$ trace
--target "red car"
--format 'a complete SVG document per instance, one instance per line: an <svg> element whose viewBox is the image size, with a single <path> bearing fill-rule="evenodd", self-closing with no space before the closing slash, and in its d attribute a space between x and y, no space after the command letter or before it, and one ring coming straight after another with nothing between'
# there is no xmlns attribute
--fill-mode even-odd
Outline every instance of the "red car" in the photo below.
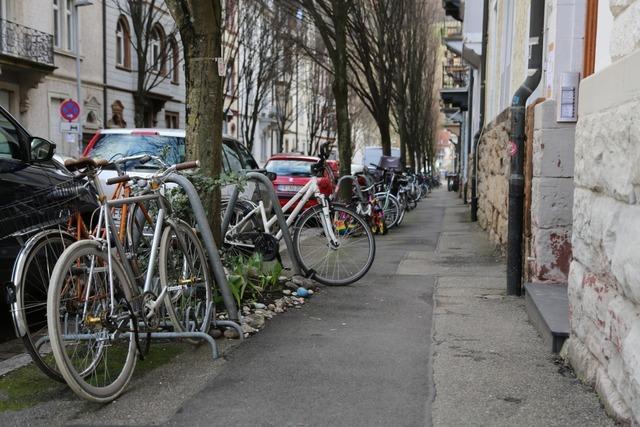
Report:
<svg viewBox="0 0 640 427"><path fill-rule="evenodd" d="M266 170L275 173L277 177L273 184L282 207L309 181L312 176L311 167L319 161L318 157L299 155L301 154L287 154L283 153L270 157L265 165ZM321 192L326 196L330 196L334 190L335 180L332 170L326 167L323 176L318 178L318 186ZM318 203L312 199L305 205L305 209L313 206Z"/></svg>

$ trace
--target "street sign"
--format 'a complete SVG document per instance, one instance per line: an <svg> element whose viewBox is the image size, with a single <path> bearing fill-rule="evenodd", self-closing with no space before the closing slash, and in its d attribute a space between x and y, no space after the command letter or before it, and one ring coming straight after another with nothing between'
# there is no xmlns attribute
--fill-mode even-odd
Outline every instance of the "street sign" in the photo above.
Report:
<svg viewBox="0 0 640 427"><path fill-rule="evenodd" d="M60 125L60 132L63 133L78 133L79 131L79 124L76 122L61 122Z"/></svg>
<svg viewBox="0 0 640 427"><path fill-rule="evenodd" d="M62 117L70 122L74 120L79 116L80 112L80 107L78 103L73 100L69 99L65 101L60 105L60 113Z"/></svg>

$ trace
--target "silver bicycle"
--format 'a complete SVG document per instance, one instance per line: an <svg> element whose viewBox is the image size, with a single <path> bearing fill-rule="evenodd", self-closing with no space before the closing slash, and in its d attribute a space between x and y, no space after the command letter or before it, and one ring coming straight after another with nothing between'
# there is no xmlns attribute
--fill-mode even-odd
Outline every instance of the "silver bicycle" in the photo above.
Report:
<svg viewBox="0 0 640 427"><path fill-rule="evenodd" d="M88 158L66 163L69 169L84 170L98 190L100 203L96 231L89 239L76 242L66 248L56 263L52 273L48 292L47 317L50 344L59 371L72 390L81 397L94 402L110 402L123 392L133 373L138 355L149 341L145 334L168 326L167 316L175 331L189 331L208 332L213 314L212 280L204 250L195 232L186 223L170 218L168 203L160 191L165 180L176 171L198 167L197 161L166 167L150 177L131 177L126 175L107 180L108 185L130 181L138 191L134 196L113 200L107 200L100 181L97 177L100 165ZM124 247L119 238L113 213L119 206L141 204L152 210L155 222L150 233L144 232L150 243L147 256L140 258L138 253ZM127 160L142 160L145 156L140 156ZM134 269L144 273L135 274ZM136 262L145 264L136 266Z"/></svg>

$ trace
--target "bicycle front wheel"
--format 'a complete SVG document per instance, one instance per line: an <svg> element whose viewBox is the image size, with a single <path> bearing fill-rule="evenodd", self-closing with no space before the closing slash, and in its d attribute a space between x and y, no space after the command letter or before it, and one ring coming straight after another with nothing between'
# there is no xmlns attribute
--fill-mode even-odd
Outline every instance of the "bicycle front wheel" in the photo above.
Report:
<svg viewBox="0 0 640 427"><path fill-rule="evenodd" d="M22 340L33 361L44 374L57 381L65 382L59 372L49 343L47 325L47 297L51 274L57 261L65 249L75 241L70 234L56 229L52 229L37 234L27 241L17 258L12 278L16 291L15 301L12 305L12 312L18 335Z"/></svg>
<svg viewBox="0 0 640 427"><path fill-rule="evenodd" d="M118 260L112 257L110 274L108 251L101 249L99 242L86 240L74 243L63 252L53 271L48 293L47 317L51 345L58 369L71 389L79 396L87 400L102 403L110 402L121 394L130 380L136 363L136 343L133 335L135 317L131 311L131 293L126 274Z"/></svg>
<svg viewBox="0 0 640 427"><path fill-rule="evenodd" d="M295 254L303 270L311 274L314 279L323 284L339 286L354 283L365 275L371 266L375 256L375 241L370 228L364 219L351 209L343 206L335 205L330 205L328 218L324 216L322 206L316 205L303 213L294 227L294 244ZM331 233L336 240L332 242Z"/></svg>
<svg viewBox="0 0 640 427"><path fill-rule="evenodd" d="M212 301L212 294L213 282L203 247L193 229L185 223L181 221L176 223L169 222L169 226L163 232L160 246L159 265L160 281L162 290L165 294L165 304L167 312L176 331L201 332L208 333L214 309Z"/></svg>

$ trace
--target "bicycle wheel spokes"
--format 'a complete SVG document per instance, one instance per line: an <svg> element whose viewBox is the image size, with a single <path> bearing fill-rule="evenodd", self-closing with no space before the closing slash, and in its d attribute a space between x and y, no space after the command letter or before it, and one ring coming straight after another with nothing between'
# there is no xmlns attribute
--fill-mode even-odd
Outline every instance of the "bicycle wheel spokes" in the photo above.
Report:
<svg viewBox="0 0 640 427"><path fill-rule="evenodd" d="M212 282L203 248L195 233L187 224L181 222L176 225L171 225L165 229L161 240L159 261L160 265L160 278L162 289L166 292L165 305L174 327L178 331L191 331L208 332L213 309L212 300Z"/></svg>
<svg viewBox="0 0 640 427"><path fill-rule="evenodd" d="M17 292L15 308L16 313L25 329L22 338L27 350L38 367L48 376L58 381L64 381L57 368L48 339L47 312L47 295L50 278L56 262L66 247L71 244L71 237L61 234L45 234L41 238L37 237L26 258L21 278L16 279Z"/></svg>
<svg viewBox="0 0 640 427"><path fill-rule="evenodd" d="M330 222L325 225L332 229L336 240L332 241L326 234L323 225L324 218L320 207L310 209L304 214L296 228L295 243L299 260L306 271L315 271L315 279L322 283L330 285L344 285L355 282L365 274L372 264L375 252L375 243L370 229L364 220L350 209L339 206L331 207Z"/></svg>
<svg viewBox="0 0 640 427"><path fill-rule="evenodd" d="M84 241L70 246L56 265L49 290L48 322L51 333L51 344L58 367L68 384L78 395L92 401L103 402L112 400L123 391L131 376L135 362L135 342L132 335L133 319L129 304L130 296L124 273L119 265L113 262L111 278L106 252L100 251L94 242ZM113 282L113 290L110 286L110 278Z"/></svg>

